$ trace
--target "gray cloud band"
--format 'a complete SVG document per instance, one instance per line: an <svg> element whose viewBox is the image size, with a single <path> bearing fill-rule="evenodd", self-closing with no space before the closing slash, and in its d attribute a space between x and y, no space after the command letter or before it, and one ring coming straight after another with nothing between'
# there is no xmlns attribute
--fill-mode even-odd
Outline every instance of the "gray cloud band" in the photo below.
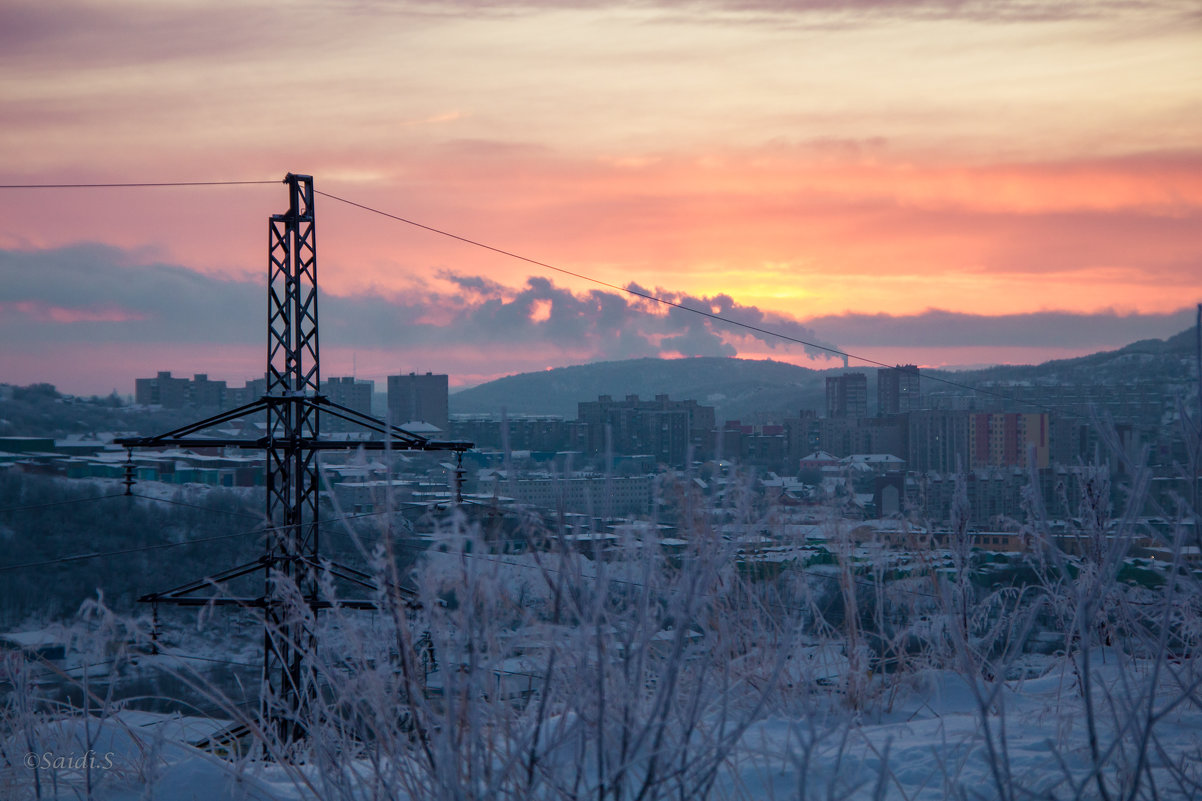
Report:
<svg viewBox="0 0 1202 801"><path fill-rule="evenodd" d="M580 355L584 359L616 359L673 354L692 356L735 356L750 340L783 353L802 351L802 347L638 297L600 290L576 293L543 277L529 277L524 286L509 288L485 277L443 272L437 275L449 288L394 296L322 294L321 305L323 345L376 348L455 347L477 343L535 345ZM6 342L46 343L99 342L249 344L263 336L264 288L260 282L211 277L174 264L136 264L124 251L101 244L38 251L0 251L0 329ZM990 317L937 310L906 316L848 314L801 321L735 301L729 294L703 297L630 285L637 292L822 345L834 341L853 351L875 347L1058 346L1099 348L1172 335L1192 324L1192 307L1166 314L1144 314L1041 312Z"/></svg>

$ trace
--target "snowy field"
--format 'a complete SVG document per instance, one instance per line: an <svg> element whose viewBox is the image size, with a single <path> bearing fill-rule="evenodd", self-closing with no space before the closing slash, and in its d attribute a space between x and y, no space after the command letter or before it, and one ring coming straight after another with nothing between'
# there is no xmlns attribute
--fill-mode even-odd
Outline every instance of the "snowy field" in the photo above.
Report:
<svg viewBox="0 0 1202 801"><path fill-rule="evenodd" d="M752 548L703 519L679 526L667 548L652 530L624 532L604 555L553 538L510 554L457 518L438 532L412 572L419 606L397 593L378 590L375 613L332 609L319 616L320 647L304 661L302 701L267 696L271 720L303 725L305 736L295 740L260 722L255 650L262 642L256 626L207 608L193 615L191 637L158 643L163 653L148 655L148 624L89 603L59 634L68 641L56 695L45 687L48 666L0 651L0 797L7 799L312 799L316 800L589 799L620 801L905 799L1202 799L1202 573L1184 562L1186 525L1166 536L1160 560L1133 558L1139 527L1094 508L1077 521L1078 554L1070 557L1032 526L1027 557L978 551L963 526L944 549L905 552L857 540L837 521L823 531L822 543ZM369 556L377 587L396 586L398 560L384 537ZM171 677L170 698L128 692L151 675ZM196 747L228 726L243 727L237 742ZM23 640L47 648L49 634L28 631ZM309 610L291 606L300 623Z"/></svg>
<svg viewBox="0 0 1202 801"><path fill-rule="evenodd" d="M1041 677L974 687L957 673L933 670L916 673L889 700L889 708L849 716L836 693L794 699L804 712L766 714L745 729L725 757L716 762L710 799L788 799L1101 798L1078 675L1070 660L1046 658ZM102 719L42 721L31 734L39 766L5 765L0 786L6 798L64 798L198 800L453 797L421 784L422 767L399 760L390 765L354 758L338 766L311 764L285 766L267 761L222 759L187 745L219 729L222 721L122 711ZM1170 677L1155 698L1145 695L1154 679L1151 665L1122 664L1121 655L1098 648L1093 655L1096 692L1108 699L1097 723L1098 750L1109 753L1101 778L1114 797L1123 797L1122 782L1142 771L1144 786L1138 797L1202 798L1202 715L1196 702L1171 706L1180 689ZM546 720L544 769L572 775L577 754L595 763L594 742L575 751L576 721L554 714ZM549 782L524 796L503 785L491 789L484 782L476 788L462 787L464 798L561 797ZM3 747L7 759L26 748L19 733ZM599 797L586 776L578 787L579 797ZM1141 752L1139 747L1152 721L1155 739ZM1144 686L1130 686L1132 676L1142 677ZM649 797L681 796L656 792Z"/></svg>

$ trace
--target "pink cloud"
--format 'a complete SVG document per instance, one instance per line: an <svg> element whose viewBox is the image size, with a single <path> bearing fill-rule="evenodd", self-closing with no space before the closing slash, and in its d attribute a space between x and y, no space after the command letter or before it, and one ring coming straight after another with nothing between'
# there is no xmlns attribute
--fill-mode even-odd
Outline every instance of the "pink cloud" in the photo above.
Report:
<svg viewBox="0 0 1202 801"><path fill-rule="evenodd" d="M111 305L103 305L71 308L53 305L36 301L15 301L13 302L0 302L0 312L19 314L38 322L47 322L67 324L78 323L103 322L121 323L147 319L146 315Z"/></svg>

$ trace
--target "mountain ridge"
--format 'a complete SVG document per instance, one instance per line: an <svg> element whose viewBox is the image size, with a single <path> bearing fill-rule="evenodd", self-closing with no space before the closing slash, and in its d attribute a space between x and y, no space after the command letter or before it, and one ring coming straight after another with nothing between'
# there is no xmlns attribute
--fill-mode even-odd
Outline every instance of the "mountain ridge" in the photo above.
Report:
<svg viewBox="0 0 1202 801"><path fill-rule="evenodd" d="M578 403L606 395L621 398L635 393L645 400L666 393L674 400L691 399L715 407L717 419L759 422L795 415L802 409L822 410L825 405L825 377L846 371L840 366L823 369L802 367L784 362L726 357L695 357L676 359L644 358L581 364L511 375L453 393L449 398L451 414L499 413L556 415L575 419ZM1149 339L1071 359L1054 360L1035 365L1003 365L962 371L923 370L924 377L944 378L962 384L1021 381L1077 383L1097 377L1164 372L1183 356L1193 354L1196 333L1190 328L1164 340ZM870 410L875 393L875 380L869 376ZM874 371L876 366L852 366L847 371Z"/></svg>

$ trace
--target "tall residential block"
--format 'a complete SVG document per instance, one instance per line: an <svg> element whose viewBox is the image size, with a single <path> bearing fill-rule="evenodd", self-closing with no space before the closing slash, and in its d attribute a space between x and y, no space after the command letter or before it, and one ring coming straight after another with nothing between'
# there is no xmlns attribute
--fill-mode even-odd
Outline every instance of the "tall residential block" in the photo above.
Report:
<svg viewBox="0 0 1202 801"><path fill-rule="evenodd" d="M266 395L267 389L267 383L266 378L247 380L244 387L226 387L226 406L231 409L254 402Z"/></svg>
<svg viewBox="0 0 1202 801"><path fill-rule="evenodd" d="M867 416L867 377L865 373L854 372L836 376L826 377L827 417L845 417L858 418Z"/></svg>
<svg viewBox="0 0 1202 801"><path fill-rule="evenodd" d="M332 402L370 416L372 412L372 398L374 391L374 381L358 380L352 377L332 377L321 383L321 392ZM337 432L360 431L363 427L329 414L323 416L322 427L324 431Z"/></svg>
<svg viewBox="0 0 1202 801"><path fill-rule="evenodd" d="M941 473L950 473L959 469L970 470L969 452L970 412L954 410L925 410L910 413L906 418L907 465L909 470L920 472L934 471Z"/></svg>
<svg viewBox="0 0 1202 801"><path fill-rule="evenodd" d="M190 396L191 404L198 407L216 409L225 406L227 385L225 381L217 381L209 380L207 374L195 374L190 387Z"/></svg>
<svg viewBox="0 0 1202 801"><path fill-rule="evenodd" d="M914 411L920 408L920 392L919 388L920 378L919 368L915 365L900 366L879 369L877 373L877 404L878 416L894 415Z"/></svg>
<svg viewBox="0 0 1202 801"><path fill-rule="evenodd" d="M445 432L449 430L449 382L447 374L433 374L428 372L423 375L415 373L404 375L388 376L387 384L388 410L391 424L398 425L416 421L428 423Z"/></svg>
<svg viewBox="0 0 1202 801"><path fill-rule="evenodd" d="M1047 413L974 413L970 418L969 464L973 467L1047 467L1049 462L1049 434ZM1028 465L1028 455L1033 455L1034 465Z"/></svg>
<svg viewBox="0 0 1202 801"><path fill-rule="evenodd" d="M845 457L854 454L889 454L904 460L908 458L907 445L907 420L898 416L890 416L883 418L827 418L816 421L817 439L812 450L821 450L839 457Z"/></svg>
<svg viewBox="0 0 1202 801"><path fill-rule="evenodd" d="M167 408L182 408L192 402L191 382L185 378L174 378L169 371L160 371L155 378L140 378L135 380L135 402L144 405L157 405ZM207 380L207 376L200 375L196 378Z"/></svg>
<svg viewBox="0 0 1202 801"><path fill-rule="evenodd" d="M607 395L599 396L598 401L578 402L578 420L587 427L588 451L592 453L604 453L611 447L614 453L651 455L659 462L677 465L685 464L690 446L700 446L703 439L709 436L715 425L714 407L701 406L694 400L671 400L667 394L659 394L652 400L641 400L638 395L628 395L621 402Z"/></svg>

